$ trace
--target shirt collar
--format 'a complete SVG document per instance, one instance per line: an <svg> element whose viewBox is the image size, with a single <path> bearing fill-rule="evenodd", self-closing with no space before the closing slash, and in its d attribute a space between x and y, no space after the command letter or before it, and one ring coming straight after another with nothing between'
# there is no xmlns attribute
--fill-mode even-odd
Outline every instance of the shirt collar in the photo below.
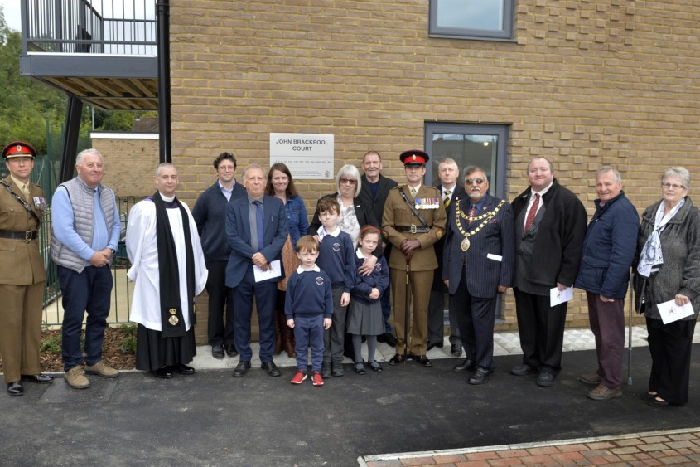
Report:
<svg viewBox="0 0 700 467"><path fill-rule="evenodd" d="M303 269L301 265L297 267L297 273L302 274L300 273L306 272L310 272L310 271ZM312 271L319 272L320 272L320 268L316 265L315 264L312 270Z"/></svg>
<svg viewBox="0 0 700 467"><path fill-rule="evenodd" d="M535 192L534 190L530 190L533 192L531 193L536 193L540 195L540 197L543 197L553 185L554 181L552 181L551 183L542 190L538 192Z"/></svg>
<svg viewBox="0 0 700 467"><path fill-rule="evenodd" d="M16 178L12 175L10 175L10 177L14 184L21 188L22 188L25 186L26 186L28 190L29 187L29 182L26 183L22 182Z"/></svg>

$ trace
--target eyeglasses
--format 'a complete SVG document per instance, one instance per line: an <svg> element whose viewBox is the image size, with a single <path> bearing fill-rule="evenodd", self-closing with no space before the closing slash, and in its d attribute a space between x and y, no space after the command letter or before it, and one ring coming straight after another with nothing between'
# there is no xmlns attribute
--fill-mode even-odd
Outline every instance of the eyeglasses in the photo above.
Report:
<svg viewBox="0 0 700 467"><path fill-rule="evenodd" d="M353 179L344 178L340 178L339 180L340 184L345 184L350 183L348 184L355 185L357 182L357 180Z"/></svg>
<svg viewBox="0 0 700 467"><path fill-rule="evenodd" d="M474 183L479 184L483 183L485 179L481 178L468 178L467 180L466 178L466 183L470 185Z"/></svg>
<svg viewBox="0 0 700 467"><path fill-rule="evenodd" d="M663 183L662 186L665 189L671 189L675 190L680 189L684 189L685 187L686 186L675 184L667 183Z"/></svg>

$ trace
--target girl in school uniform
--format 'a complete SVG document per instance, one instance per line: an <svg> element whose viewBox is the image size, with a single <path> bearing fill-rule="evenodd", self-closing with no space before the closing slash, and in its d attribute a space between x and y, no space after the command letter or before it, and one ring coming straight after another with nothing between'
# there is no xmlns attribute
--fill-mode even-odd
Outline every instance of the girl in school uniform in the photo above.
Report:
<svg viewBox="0 0 700 467"><path fill-rule="evenodd" d="M352 335L352 339L355 355L355 373L364 375L364 366L361 354L362 335L367 336L368 354L368 361L372 371L382 372L382 367L374 358L377 342L377 336L384 333L384 326L380 298L389 285L389 269L383 256L378 259L373 271L368 275L356 274L355 286L351 291L351 301L348 313L346 332ZM376 227L368 225L360 231L355 258L357 270L374 251L381 241L381 233Z"/></svg>

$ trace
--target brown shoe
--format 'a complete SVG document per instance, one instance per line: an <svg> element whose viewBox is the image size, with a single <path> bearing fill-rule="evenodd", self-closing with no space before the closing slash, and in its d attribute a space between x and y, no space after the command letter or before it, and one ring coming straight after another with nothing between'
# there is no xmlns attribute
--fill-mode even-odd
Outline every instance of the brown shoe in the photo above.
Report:
<svg viewBox="0 0 700 467"><path fill-rule="evenodd" d="M283 325L282 338L284 348L287 354L288 358L296 358L297 354L295 350L295 339L293 329L288 327L285 320Z"/></svg>
<svg viewBox="0 0 700 467"><path fill-rule="evenodd" d="M275 310L274 328L275 336L275 346L274 355L280 354L283 348L283 336L284 330L287 326L286 323L286 319L285 315L277 310Z"/></svg>
<svg viewBox="0 0 700 467"><path fill-rule="evenodd" d="M107 378L115 378L119 376L119 372L113 368L104 364L105 363L101 360L91 366L86 366L84 370L85 373L99 376Z"/></svg>
<svg viewBox="0 0 700 467"><path fill-rule="evenodd" d="M609 388L601 384L595 388L588 393L588 398L598 401L603 401L623 396L620 387L613 388Z"/></svg>
<svg viewBox="0 0 700 467"><path fill-rule="evenodd" d="M578 378L579 381L585 384L588 384L597 386L601 384L602 378L597 372L594 372L590 374L581 374Z"/></svg>
<svg viewBox="0 0 700 467"><path fill-rule="evenodd" d="M73 388L76 389L84 389L89 387L90 383L88 379L84 375L84 371L83 366L79 365L72 368L64 374L65 381Z"/></svg>

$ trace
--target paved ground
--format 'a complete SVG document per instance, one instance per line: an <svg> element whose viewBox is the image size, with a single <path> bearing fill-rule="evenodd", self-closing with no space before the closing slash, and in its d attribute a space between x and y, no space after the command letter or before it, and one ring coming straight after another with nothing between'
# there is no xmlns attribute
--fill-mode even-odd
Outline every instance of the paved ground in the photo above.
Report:
<svg viewBox="0 0 700 467"><path fill-rule="evenodd" d="M538 388L533 377L518 378L507 373L509 368L519 363L521 356L512 354L496 357L497 371L489 384L476 387L466 384L466 376L451 371L456 359L434 359L434 368L425 369L413 363L387 368L380 374L354 375L351 365L345 365L346 377L329 379L324 387L314 389L308 381L299 387L289 384L294 369L285 367L282 378L271 378L255 366L245 378L232 378L230 368L206 370L201 365L196 376L159 380L139 372L123 373L117 380L92 379L92 388L82 391L70 390L60 376L51 386L25 384L26 395L18 399L0 395L0 466L141 466L293 466L417 465L498 465L521 462L545 465L596 465L623 453L613 451L632 447L642 452L656 445L666 460L673 449L686 449L676 442L696 443L700 424L700 361L696 358L691 371L691 403L684 407L650 408L638 397L645 391L649 359L647 349L633 349L632 385L624 387L624 397L608 402L592 402L585 397L589 388L576 381L578 373L591 371L595 358L592 350L567 352L564 357L564 369L551 389ZM694 438L634 436L626 441L579 441L591 437L619 437L633 433L662 432L690 428ZM686 452L687 461L672 461L665 465L700 464ZM622 463L617 465L647 465L658 454L647 453L646 464ZM550 446L557 440L576 440L570 445ZM626 444L642 438L644 448ZM545 443L528 447L521 443ZM570 457L569 463L553 463ZM505 455L505 447L516 448Z"/></svg>

